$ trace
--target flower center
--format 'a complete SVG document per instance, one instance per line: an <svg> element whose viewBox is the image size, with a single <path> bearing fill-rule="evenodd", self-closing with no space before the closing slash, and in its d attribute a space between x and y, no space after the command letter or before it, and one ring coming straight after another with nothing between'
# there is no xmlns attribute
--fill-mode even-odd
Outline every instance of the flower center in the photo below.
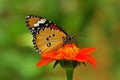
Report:
<svg viewBox="0 0 120 80"><path fill-rule="evenodd" d="M77 55L75 54L78 54L79 48L78 48L74 45L73 44L69 44L69 45L64 46L64 48L62 48L58 51L62 54L64 55L62 56L66 58L64 59L68 59L68 60L73 58Z"/></svg>

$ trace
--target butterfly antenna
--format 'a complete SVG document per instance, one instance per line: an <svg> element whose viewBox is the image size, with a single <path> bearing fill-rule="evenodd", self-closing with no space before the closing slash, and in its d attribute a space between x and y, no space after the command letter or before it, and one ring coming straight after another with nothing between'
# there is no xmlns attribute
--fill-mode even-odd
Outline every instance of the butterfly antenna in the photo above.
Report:
<svg viewBox="0 0 120 80"><path fill-rule="evenodd" d="M87 35L85 34L78 34L73 36L77 37L87 37Z"/></svg>
<svg viewBox="0 0 120 80"><path fill-rule="evenodd" d="M76 34L78 35L74 35L74 37L79 37L79 38L83 37L87 37L87 35L83 34ZM74 39L76 43L77 45L78 43L78 42L77 38L74 38Z"/></svg>

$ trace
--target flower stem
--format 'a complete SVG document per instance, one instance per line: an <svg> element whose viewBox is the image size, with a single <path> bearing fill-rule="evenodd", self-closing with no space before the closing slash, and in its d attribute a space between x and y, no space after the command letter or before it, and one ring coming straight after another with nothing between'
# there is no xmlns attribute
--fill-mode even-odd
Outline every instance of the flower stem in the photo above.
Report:
<svg viewBox="0 0 120 80"><path fill-rule="evenodd" d="M67 80L73 80L73 72L74 68L67 68L65 69L66 73Z"/></svg>

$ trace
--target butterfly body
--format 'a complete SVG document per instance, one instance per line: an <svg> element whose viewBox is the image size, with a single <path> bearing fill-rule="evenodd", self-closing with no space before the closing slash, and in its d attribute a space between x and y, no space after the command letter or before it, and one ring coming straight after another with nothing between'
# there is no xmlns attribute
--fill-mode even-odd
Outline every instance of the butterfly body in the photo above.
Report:
<svg viewBox="0 0 120 80"><path fill-rule="evenodd" d="M45 19L41 17L35 16L29 15L31 16L27 16L26 19L26 23L29 29L33 36L33 40L34 48L35 48L37 52L41 53L44 52L44 53L46 52L53 51L64 45L66 43L68 43L72 38L73 40L73 36L66 35L68 34L62 29L50 21Z"/></svg>

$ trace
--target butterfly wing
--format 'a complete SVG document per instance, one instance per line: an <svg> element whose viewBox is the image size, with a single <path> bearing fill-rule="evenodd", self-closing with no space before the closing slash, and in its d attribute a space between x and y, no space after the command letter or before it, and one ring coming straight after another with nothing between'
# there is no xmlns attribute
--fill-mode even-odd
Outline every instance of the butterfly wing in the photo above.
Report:
<svg viewBox="0 0 120 80"><path fill-rule="evenodd" d="M59 27L50 21L47 20L41 17L35 16L27 16L26 19L26 23L33 36L33 40L34 48L35 48L37 52L41 53L42 52L47 52L55 50L62 46L64 44L63 39L63 38L67 37L67 35L64 30L63 30Z"/></svg>

